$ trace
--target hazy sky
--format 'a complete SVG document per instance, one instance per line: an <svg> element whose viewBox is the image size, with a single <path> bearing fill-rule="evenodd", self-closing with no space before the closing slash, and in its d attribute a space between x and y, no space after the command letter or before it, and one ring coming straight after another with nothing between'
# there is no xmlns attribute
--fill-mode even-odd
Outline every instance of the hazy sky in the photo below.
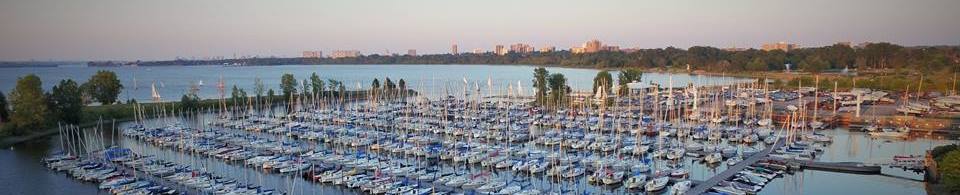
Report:
<svg viewBox="0 0 960 195"><path fill-rule="evenodd" d="M459 44L461 52L480 48L490 51L495 44L528 43L538 48L547 45L563 49L579 45L588 39L598 39L606 43L623 47L656 48L670 46L685 48L695 45L723 47L756 47L765 42L788 41L807 46L820 46L842 41L886 41L906 45L960 45L960 0L667 0L655 1L633 0L489 0L462 1L458 0L351 0L335 1L313 0L0 0L0 61L21 60L159 60L180 57L226 57L250 55L269 56L299 56L302 50L321 50L326 54L335 49L357 49L366 54L389 52L405 53L407 49L417 49L419 53L447 53L452 43Z"/></svg>

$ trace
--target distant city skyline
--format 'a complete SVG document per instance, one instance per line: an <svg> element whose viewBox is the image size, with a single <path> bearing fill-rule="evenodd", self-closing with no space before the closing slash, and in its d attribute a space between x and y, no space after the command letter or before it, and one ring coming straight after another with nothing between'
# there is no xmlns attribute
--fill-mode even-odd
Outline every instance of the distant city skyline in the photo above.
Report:
<svg viewBox="0 0 960 195"><path fill-rule="evenodd" d="M58 0L14 0L0 2L0 61L51 60L83 61L90 60L170 60L178 58L210 59L259 56L296 57L313 54L304 51L317 51L326 56L343 56L392 53L424 55L452 53L455 44L462 54L470 47L493 53L498 44L506 50L512 44L526 44L537 50L547 46L560 50L568 50L594 39L621 49L708 46L720 48L761 48L763 44L785 42L807 47L831 45L840 42L889 42L906 46L925 45L959 45L960 38L960 0L902 0L794 1L735 0L729 1L651 1L615 0L581 1L576 0L526 1L493 0L464 2L439 0L275 1L241 0L216 0L198 1L184 0L150 1L96 0L80 1Z"/></svg>

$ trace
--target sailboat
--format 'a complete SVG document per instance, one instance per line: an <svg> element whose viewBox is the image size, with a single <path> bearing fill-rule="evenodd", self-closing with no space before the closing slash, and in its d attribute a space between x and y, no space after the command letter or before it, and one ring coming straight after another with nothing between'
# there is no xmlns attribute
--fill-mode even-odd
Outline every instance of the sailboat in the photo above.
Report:
<svg viewBox="0 0 960 195"><path fill-rule="evenodd" d="M151 84L151 96L154 102L159 102L161 101L161 97L158 91L157 90L156 86L156 82L155 82Z"/></svg>
<svg viewBox="0 0 960 195"><path fill-rule="evenodd" d="M819 86L819 76L816 77L816 82L814 90L814 107L813 118L809 125L812 129L816 130L821 129L826 127L824 123L818 120L819 106L820 108L819 93L818 94Z"/></svg>

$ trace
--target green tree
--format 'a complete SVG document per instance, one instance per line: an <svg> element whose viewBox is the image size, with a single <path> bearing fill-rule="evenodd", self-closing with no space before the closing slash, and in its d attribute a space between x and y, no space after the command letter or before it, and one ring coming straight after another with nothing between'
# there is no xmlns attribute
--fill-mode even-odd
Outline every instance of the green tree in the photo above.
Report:
<svg viewBox="0 0 960 195"><path fill-rule="evenodd" d="M33 74L30 74L18 79L16 86L10 95L11 99L11 103L13 108L11 118L11 122L16 130L14 133L19 133L25 130L35 130L40 128L45 122L45 116L48 112L47 103L44 99L43 92L41 88L42 84L40 78Z"/></svg>
<svg viewBox="0 0 960 195"><path fill-rule="evenodd" d="M942 178L942 183L953 193L960 193L960 150L953 150L945 155L942 160L938 164L938 168L941 174Z"/></svg>
<svg viewBox="0 0 960 195"><path fill-rule="evenodd" d="M764 60L763 58L754 58L753 60L746 64L745 69L751 71L764 71L768 69L768 65L767 64Z"/></svg>
<svg viewBox="0 0 960 195"><path fill-rule="evenodd" d="M284 73L281 78L280 88L284 99L283 101L287 101L290 100L291 96L296 93L297 93L297 81L292 74Z"/></svg>
<svg viewBox="0 0 960 195"><path fill-rule="evenodd" d="M313 94L309 91L312 89L312 84L306 79L305 79L300 83L301 89L301 94L305 95L308 94Z"/></svg>
<svg viewBox="0 0 960 195"><path fill-rule="evenodd" d="M233 85L232 89L231 90L231 102L235 104L236 104L243 101L241 98L240 90L237 85Z"/></svg>
<svg viewBox="0 0 960 195"><path fill-rule="evenodd" d="M79 124L81 117L83 104L82 95L82 91L77 83L70 79L65 80L61 80L59 84L53 87L51 93L48 98L51 106L50 109L54 115L61 120L70 124Z"/></svg>
<svg viewBox="0 0 960 195"><path fill-rule="evenodd" d="M395 90L396 88L396 84L388 77L386 77L384 83L385 89L388 90Z"/></svg>
<svg viewBox="0 0 960 195"><path fill-rule="evenodd" d="M567 80L563 74L559 73L554 73L549 76L548 80L548 84L550 89L550 102L553 103L557 107L563 106L566 100L565 97L568 93L568 88L566 84Z"/></svg>
<svg viewBox="0 0 960 195"><path fill-rule="evenodd" d="M199 108L199 98L196 94L190 93L188 94L184 94L181 98L180 105L182 110L193 110Z"/></svg>
<svg viewBox="0 0 960 195"><path fill-rule="evenodd" d="M331 92L337 90L337 92L339 88L343 87L341 82L337 80L332 79L328 79L327 82L328 86L329 86L328 88Z"/></svg>
<svg viewBox="0 0 960 195"><path fill-rule="evenodd" d="M592 89L594 94L596 94L598 89L602 89L604 94L608 94L611 92L612 86L612 75L607 71L601 71L599 72L598 72L593 80L593 84Z"/></svg>
<svg viewBox="0 0 960 195"><path fill-rule="evenodd" d="M268 100L272 99L275 95L275 93L273 89L272 88L268 90L267 95Z"/></svg>
<svg viewBox="0 0 960 195"><path fill-rule="evenodd" d="M323 80L314 72L310 77L311 84L312 88L312 92L316 95L320 93L325 90L325 85Z"/></svg>
<svg viewBox="0 0 960 195"><path fill-rule="evenodd" d="M240 99L239 99L241 103L244 101L246 101L247 98L249 98L249 96L247 96L247 91L242 88L240 88Z"/></svg>
<svg viewBox="0 0 960 195"><path fill-rule="evenodd" d="M88 94L95 100L99 102L104 105L109 105L115 103L123 87L120 81L115 73L111 71L104 70L100 70L87 81L83 86Z"/></svg>
<svg viewBox="0 0 960 195"><path fill-rule="evenodd" d="M254 92L258 101L260 101L265 91L265 86L261 79L258 77L256 77L254 81Z"/></svg>
<svg viewBox="0 0 960 195"><path fill-rule="evenodd" d="M9 122L10 113L9 109L9 105L7 101L6 97L2 91L0 91L0 124L4 123Z"/></svg>
<svg viewBox="0 0 960 195"><path fill-rule="evenodd" d="M897 45L884 42L880 43L872 43L865 46L864 48L857 51L860 56L865 59L864 65L868 67L862 67L864 68L871 67L875 69L883 69L888 67L894 60L903 48L902 46Z"/></svg>
<svg viewBox="0 0 960 195"><path fill-rule="evenodd" d="M547 85L547 77L549 76L549 72L543 67L539 67L534 70L533 86L536 90L535 95L535 101L543 106L546 101L545 99L548 91Z"/></svg>
<svg viewBox="0 0 960 195"><path fill-rule="evenodd" d="M384 91L386 91L386 96L387 94L388 98L393 98L395 94L396 90L396 84L388 77L386 77L384 81Z"/></svg>
<svg viewBox="0 0 960 195"><path fill-rule="evenodd" d="M406 83L404 79L400 79L398 82L398 86L400 91L399 94L400 92L401 97L406 97L407 93L407 88Z"/></svg>
<svg viewBox="0 0 960 195"><path fill-rule="evenodd" d="M236 104L240 105L244 104L244 100L245 102L249 97L246 91L242 88L239 89L239 93L238 102Z"/></svg>
<svg viewBox="0 0 960 195"><path fill-rule="evenodd" d="M373 81L372 80L370 92L371 91L373 97L375 98L377 97L379 93L378 93L380 89L380 81L376 78Z"/></svg>
<svg viewBox="0 0 960 195"><path fill-rule="evenodd" d="M944 156L948 153L955 150L960 150L960 145L955 144L951 144L949 145L945 145L936 147L932 149L931 154L934 158L938 162L942 160Z"/></svg>
<svg viewBox="0 0 960 195"><path fill-rule="evenodd" d="M620 71L618 75L618 81L619 89L618 87L619 94L627 94L629 91L628 84L632 82L640 82L642 79L642 74L643 74L641 70L636 68L628 68Z"/></svg>
<svg viewBox="0 0 960 195"><path fill-rule="evenodd" d="M798 68L800 68L806 71L814 73L819 73L828 68L829 64L818 56L816 55L809 55L801 61Z"/></svg>

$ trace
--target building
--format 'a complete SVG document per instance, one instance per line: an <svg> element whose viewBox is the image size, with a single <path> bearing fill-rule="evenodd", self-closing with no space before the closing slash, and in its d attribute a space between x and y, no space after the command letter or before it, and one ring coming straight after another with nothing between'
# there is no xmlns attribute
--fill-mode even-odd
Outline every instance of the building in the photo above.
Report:
<svg viewBox="0 0 960 195"><path fill-rule="evenodd" d="M539 51L542 53L546 53L553 52L557 49L556 48L552 46L543 46L545 47L541 47Z"/></svg>
<svg viewBox="0 0 960 195"><path fill-rule="evenodd" d="M851 47L852 49L853 44L852 46L852 42L844 41L840 42L837 42L836 45L840 45L848 47Z"/></svg>
<svg viewBox="0 0 960 195"><path fill-rule="evenodd" d="M781 50L787 52L794 49L799 48L797 44L790 43L784 42L780 42L776 43L771 43L763 44L762 46L762 50L767 51L777 50Z"/></svg>
<svg viewBox="0 0 960 195"><path fill-rule="evenodd" d="M605 46L598 40L595 39L593 40L588 41L581 46L583 47L574 47L570 49L571 52L575 54L589 53L593 53L601 51L617 51L619 50L619 46Z"/></svg>
<svg viewBox="0 0 960 195"><path fill-rule="evenodd" d="M601 49L603 51L618 51L620 50L619 46L612 46L608 45L606 46L602 46Z"/></svg>
<svg viewBox="0 0 960 195"><path fill-rule="evenodd" d="M584 47L574 47L570 49L571 53L575 54L579 54L586 53L586 51Z"/></svg>
<svg viewBox="0 0 960 195"><path fill-rule="evenodd" d="M731 52L737 52L749 50L746 48L734 47L730 47L728 48L724 48L723 50Z"/></svg>
<svg viewBox="0 0 960 195"><path fill-rule="evenodd" d="M506 55L508 52L507 48L506 48L502 45L496 45L494 51L495 54L500 55Z"/></svg>
<svg viewBox="0 0 960 195"><path fill-rule="evenodd" d="M330 53L330 58L335 58L333 59L340 58L360 57L360 52L356 50L335 50L331 55Z"/></svg>
<svg viewBox="0 0 960 195"><path fill-rule="evenodd" d="M457 55L459 54L458 50L458 46L457 44L453 44L451 47L451 53L449 53L453 55Z"/></svg>
<svg viewBox="0 0 960 195"><path fill-rule="evenodd" d="M323 57L321 51L303 51L302 54L302 58L319 58Z"/></svg>
<svg viewBox="0 0 960 195"><path fill-rule="evenodd" d="M518 44L514 44L510 45L510 52L518 53L523 54L531 53L534 51L534 47L531 46L526 44L520 43L516 43Z"/></svg>
<svg viewBox="0 0 960 195"><path fill-rule="evenodd" d="M407 54L409 56L417 56L417 52L416 49L408 49Z"/></svg>
<svg viewBox="0 0 960 195"><path fill-rule="evenodd" d="M475 48L473 51L474 54L483 54L484 52L485 51L481 48Z"/></svg>
<svg viewBox="0 0 960 195"><path fill-rule="evenodd" d="M637 48L626 48L619 50L625 53L631 53L636 52L641 50Z"/></svg>
<svg viewBox="0 0 960 195"><path fill-rule="evenodd" d="M584 51L584 52L589 53L594 53L602 50L602 43L598 40L594 39L587 42L583 45Z"/></svg>

